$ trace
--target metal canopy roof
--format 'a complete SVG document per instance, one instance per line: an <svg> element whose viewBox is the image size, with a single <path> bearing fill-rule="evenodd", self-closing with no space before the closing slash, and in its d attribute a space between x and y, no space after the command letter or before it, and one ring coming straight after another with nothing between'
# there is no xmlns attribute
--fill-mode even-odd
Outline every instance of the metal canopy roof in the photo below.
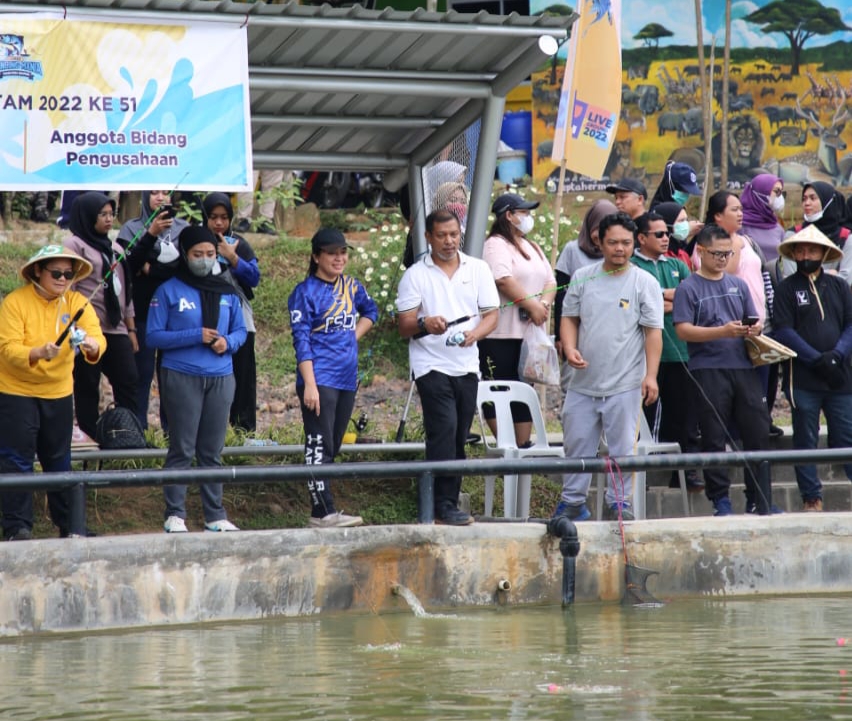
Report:
<svg viewBox="0 0 852 721"><path fill-rule="evenodd" d="M258 167L349 170L389 170L423 164L481 115L489 98L501 98L555 52L576 16L562 17L445 13L366 10L358 5L346 8L236 3L226 0L18 0L0 5L0 13L66 9L78 17L116 14L130 20L230 21L247 24L254 163Z"/></svg>

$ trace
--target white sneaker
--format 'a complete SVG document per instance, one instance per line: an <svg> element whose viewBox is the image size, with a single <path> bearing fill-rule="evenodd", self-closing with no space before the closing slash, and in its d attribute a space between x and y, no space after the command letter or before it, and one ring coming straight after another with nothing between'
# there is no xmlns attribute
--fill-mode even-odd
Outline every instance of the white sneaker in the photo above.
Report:
<svg viewBox="0 0 852 721"><path fill-rule="evenodd" d="M363 524L363 519L359 516L355 516L347 515L341 511L329 514L322 518L311 517L309 520L309 527L317 528L348 527L359 526Z"/></svg>
<svg viewBox="0 0 852 721"><path fill-rule="evenodd" d="M205 531L218 532L228 532L239 531L240 529L226 519L205 523Z"/></svg>
<svg viewBox="0 0 852 721"><path fill-rule="evenodd" d="M187 533L188 531L184 519L177 516L169 516L164 524L164 530L168 533Z"/></svg>

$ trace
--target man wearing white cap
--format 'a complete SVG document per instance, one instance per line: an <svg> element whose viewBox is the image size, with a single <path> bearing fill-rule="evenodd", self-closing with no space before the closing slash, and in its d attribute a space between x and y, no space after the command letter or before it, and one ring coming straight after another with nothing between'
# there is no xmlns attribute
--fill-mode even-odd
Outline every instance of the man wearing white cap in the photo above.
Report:
<svg viewBox="0 0 852 721"><path fill-rule="evenodd" d="M783 387L792 408L793 440L795 449L814 449L818 446L820 411L824 413L828 427L829 447L852 447L852 369L849 362L852 349L852 295L846 282L840 276L824 272L822 263L840 260L844 253L814 225L809 225L780 244L777 249L780 255L796 262L798 271L782 281L776 290L773 323L775 337L798 354L786 364ZM822 486L814 464L796 466L795 472L805 511L818 512L823 510ZM848 478L852 481L852 463L844 466Z"/></svg>

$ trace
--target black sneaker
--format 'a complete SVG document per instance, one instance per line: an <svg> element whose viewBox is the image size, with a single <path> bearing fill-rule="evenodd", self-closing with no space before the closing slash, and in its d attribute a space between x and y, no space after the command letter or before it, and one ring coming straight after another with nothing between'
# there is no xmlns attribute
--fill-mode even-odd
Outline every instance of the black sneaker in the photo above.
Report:
<svg viewBox="0 0 852 721"><path fill-rule="evenodd" d="M465 526L474 523L474 518L467 513L457 508L443 509L440 513L436 515L435 523L440 525L461 526Z"/></svg>
<svg viewBox="0 0 852 721"><path fill-rule="evenodd" d="M782 428L775 425L774 423L770 425L769 433L770 437L776 438L784 436L785 432Z"/></svg>
<svg viewBox="0 0 852 721"><path fill-rule="evenodd" d="M31 529L25 527L21 527L6 536L6 541L19 541L32 540L33 537Z"/></svg>
<svg viewBox="0 0 852 721"><path fill-rule="evenodd" d="M247 219L241 219L235 223L233 228L234 232L248 232L251 230L250 221Z"/></svg>
<svg viewBox="0 0 852 721"><path fill-rule="evenodd" d="M273 224L267 221L263 223L258 227L257 232L277 236L278 233Z"/></svg>
<svg viewBox="0 0 852 721"><path fill-rule="evenodd" d="M752 501L747 501L745 511L747 514L751 514L758 515L758 510L757 503ZM777 515L782 514L785 512L777 506L774 502L770 507L770 515Z"/></svg>

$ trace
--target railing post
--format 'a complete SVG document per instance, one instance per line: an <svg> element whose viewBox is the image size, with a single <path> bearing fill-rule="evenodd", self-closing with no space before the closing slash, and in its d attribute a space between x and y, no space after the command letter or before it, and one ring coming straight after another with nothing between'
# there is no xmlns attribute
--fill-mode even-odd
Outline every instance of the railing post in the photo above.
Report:
<svg viewBox="0 0 852 721"><path fill-rule="evenodd" d="M84 537L87 535L86 526L86 488L84 483L79 483L72 486L69 490L69 534Z"/></svg>
<svg viewBox="0 0 852 721"><path fill-rule="evenodd" d="M771 463L767 460L761 460L758 465L756 477L757 485L757 497L756 502L759 515L770 515L772 504L771 475Z"/></svg>
<svg viewBox="0 0 852 721"><path fill-rule="evenodd" d="M418 475L418 522L424 524L430 524L434 522L434 477L432 473L428 471Z"/></svg>

